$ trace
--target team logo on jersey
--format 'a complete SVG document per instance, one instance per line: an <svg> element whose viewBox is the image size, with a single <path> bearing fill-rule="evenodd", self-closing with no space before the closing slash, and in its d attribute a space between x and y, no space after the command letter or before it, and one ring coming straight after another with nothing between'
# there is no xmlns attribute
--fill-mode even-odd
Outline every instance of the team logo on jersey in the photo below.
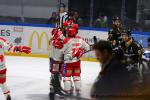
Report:
<svg viewBox="0 0 150 100"><path fill-rule="evenodd" d="M49 38L47 33L45 32L39 33L36 31L34 31L30 37L29 42L29 47L32 47L33 43L32 43L34 38L36 37L37 38L38 48L39 49L41 49L42 45L42 40L46 38L46 41L47 45L46 43L47 49L48 51L49 49Z"/></svg>

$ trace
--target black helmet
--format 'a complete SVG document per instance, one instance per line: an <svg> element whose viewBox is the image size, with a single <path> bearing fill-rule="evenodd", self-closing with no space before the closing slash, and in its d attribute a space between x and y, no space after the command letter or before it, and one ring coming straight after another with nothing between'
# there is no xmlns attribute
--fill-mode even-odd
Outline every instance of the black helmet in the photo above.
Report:
<svg viewBox="0 0 150 100"><path fill-rule="evenodd" d="M122 35L126 35L131 36L132 33L131 30L127 29L123 29L121 33Z"/></svg>
<svg viewBox="0 0 150 100"><path fill-rule="evenodd" d="M114 21L119 20L121 19L117 16L115 16L115 18L114 16L112 20Z"/></svg>
<svg viewBox="0 0 150 100"><path fill-rule="evenodd" d="M60 3L59 7L61 8L61 7L65 8L67 6L63 3Z"/></svg>

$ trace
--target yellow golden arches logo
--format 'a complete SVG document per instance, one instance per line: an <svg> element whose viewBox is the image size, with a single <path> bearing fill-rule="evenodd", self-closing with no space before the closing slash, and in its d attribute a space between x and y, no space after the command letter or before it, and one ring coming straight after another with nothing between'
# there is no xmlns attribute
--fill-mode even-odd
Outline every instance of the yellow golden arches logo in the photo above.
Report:
<svg viewBox="0 0 150 100"><path fill-rule="evenodd" d="M36 31L34 31L31 36L29 40L29 47L32 47L33 43L32 43L34 36L36 36L38 40L38 49L41 49L43 37L44 37L45 35L46 39L47 44L46 42L47 48L48 51L49 49L49 38L47 33L46 32L42 32L39 36L39 33Z"/></svg>

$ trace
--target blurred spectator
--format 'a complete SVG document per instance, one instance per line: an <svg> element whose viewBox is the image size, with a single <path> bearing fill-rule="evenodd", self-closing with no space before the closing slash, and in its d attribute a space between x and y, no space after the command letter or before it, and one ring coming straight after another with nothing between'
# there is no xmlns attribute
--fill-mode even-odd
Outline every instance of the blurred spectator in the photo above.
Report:
<svg viewBox="0 0 150 100"><path fill-rule="evenodd" d="M97 59L101 64L101 70L97 79L92 88L91 95L94 98L99 98L103 96L105 97L110 96L116 96L123 95L124 92L126 92L130 85L130 76L128 70L126 69L126 65L120 62L119 60L114 58L112 52L112 48L109 42L107 41L102 40L95 44L93 48L94 48Z"/></svg>
<svg viewBox="0 0 150 100"><path fill-rule="evenodd" d="M82 25L83 23L83 21L81 17L80 17L78 12L76 10L73 15L73 20L74 20L76 24Z"/></svg>
<svg viewBox="0 0 150 100"><path fill-rule="evenodd" d="M57 13L56 12L52 12L52 15L48 21L47 24L55 24L57 20Z"/></svg>
<svg viewBox="0 0 150 100"><path fill-rule="evenodd" d="M94 24L95 27L100 28L107 28L108 26L108 17L100 14L98 18L96 20Z"/></svg>

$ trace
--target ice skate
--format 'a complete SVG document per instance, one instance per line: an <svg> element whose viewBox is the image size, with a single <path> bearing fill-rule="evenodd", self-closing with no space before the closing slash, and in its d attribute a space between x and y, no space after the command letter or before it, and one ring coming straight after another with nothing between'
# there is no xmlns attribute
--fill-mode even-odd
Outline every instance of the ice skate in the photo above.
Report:
<svg viewBox="0 0 150 100"><path fill-rule="evenodd" d="M9 95L8 95L6 100L11 100L11 96Z"/></svg>
<svg viewBox="0 0 150 100"><path fill-rule="evenodd" d="M50 100L55 100L55 93L50 92L49 95Z"/></svg>

